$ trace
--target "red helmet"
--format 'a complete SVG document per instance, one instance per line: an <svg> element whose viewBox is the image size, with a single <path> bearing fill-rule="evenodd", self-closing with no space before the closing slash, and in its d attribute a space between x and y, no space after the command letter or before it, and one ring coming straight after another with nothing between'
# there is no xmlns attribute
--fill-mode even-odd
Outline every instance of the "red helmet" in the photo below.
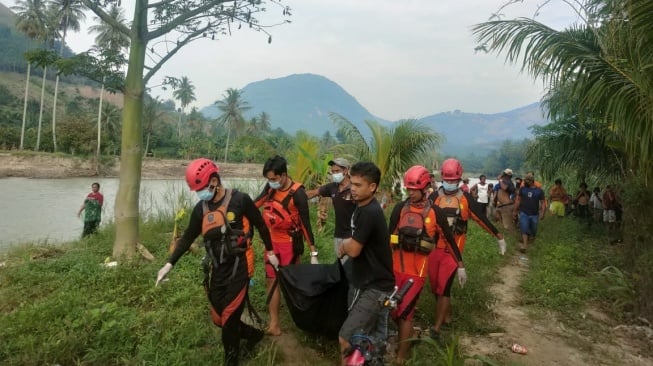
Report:
<svg viewBox="0 0 653 366"><path fill-rule="evenodd" d="M208 185L212 174L219 173L219 167L211 160L205 158L201 158L192 161L188 166L185 173L186 181L191 191L197 191L207 186Z"/></svg>
<svg viewBox="0 0 653 366"><path fill-rule="evenodd" d="M404 186L408 189L424 190L431 182L430 172L424 167L419 165L415 165L407 170L404 176Z"/></svg>
<svg viewBox="0 0 653 366"><path fill-rule="evenodd" d="M461 163L456 159L451 158L444 161L441 166L441 176L442 180L457 180L461 179L463 173L463 169Z"/></svg>

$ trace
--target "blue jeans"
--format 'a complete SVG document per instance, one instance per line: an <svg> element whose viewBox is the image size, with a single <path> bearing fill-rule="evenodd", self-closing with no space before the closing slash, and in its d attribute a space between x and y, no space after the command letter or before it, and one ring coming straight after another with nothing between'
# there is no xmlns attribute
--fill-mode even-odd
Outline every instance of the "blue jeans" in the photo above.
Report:
<svg viewBox="0 0 653 366"><path fill-rule="evenodd" d="M520 212L519 216L519 220L521 233L526 235L533 236L536 234L539 221L539 215L528 215L524 212Z"/></svg>

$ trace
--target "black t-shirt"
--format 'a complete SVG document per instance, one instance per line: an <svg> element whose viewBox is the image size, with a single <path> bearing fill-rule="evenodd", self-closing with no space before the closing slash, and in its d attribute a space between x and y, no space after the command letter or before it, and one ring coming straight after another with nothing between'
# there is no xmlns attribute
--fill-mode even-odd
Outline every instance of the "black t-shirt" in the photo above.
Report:
<svg viewBox="0 0 653 366"><path fill-rule="evenodd" d="M356 208L351 219L352 238L363 245L360 255L352 259L352 283L355 288L362 289L376 289L382 291L392 291L395 283L392 264L392 255L389 243L389 234L383 210L377 200L373 199L369 204Z"/></svg>
<svg viewBox="0 0 653 366"><path fill-rule="evenodd" d="M519 210L527 215L534 216L539 214L540 204L545 198L544 192L540 188L532 187L524 187L526 186L520 188L518 192L520 199Z"/></svg>
<svg viewBox="0 0 653 366"><path fill-rule="evenodd" d="M339 238L347 238L351 237L351 232L350 223L351 217L356 207L356 202L352 200L351 193L349 186L342 191L339 191L339 183L332 182L320 187L318 191L320 196L325 197L330 197L334 206L335 216L335 220L334 237Z"/></svg>

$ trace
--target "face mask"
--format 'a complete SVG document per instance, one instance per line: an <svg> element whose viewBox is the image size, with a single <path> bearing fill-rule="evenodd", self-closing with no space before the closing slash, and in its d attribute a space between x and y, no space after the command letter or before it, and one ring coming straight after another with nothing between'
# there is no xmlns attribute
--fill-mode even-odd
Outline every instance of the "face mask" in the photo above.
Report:
<svg viewBox="0 0 653 366"><path fill-rule="evenodd" d="M344 178L344 174L342 173L334 173L333 172L332 177L333 182L338 183L342 182Z"/></svg>
<svg viewBox="0 0 653 366"><path fill-rule="evenodd" d="M444 181L442 182L442 186L444 190L449 192L456 191L458 188L458 184L456 183L448 183Z"/></svg>
<svg viewBox="0 0 653 366"><path fill-rule="evenodd" d="M196 192L199 199L203 201L208 201L212 199L215 193L215 190L210 190L208 187L203 190L199 191Z"/></svg>
<svg viewBox="0 0 653 366"><path fill-rule="evenodd" d="M278 180L277 182L268 181L269 186L273 189L277 189L281 188L281 184Z"/></svg>

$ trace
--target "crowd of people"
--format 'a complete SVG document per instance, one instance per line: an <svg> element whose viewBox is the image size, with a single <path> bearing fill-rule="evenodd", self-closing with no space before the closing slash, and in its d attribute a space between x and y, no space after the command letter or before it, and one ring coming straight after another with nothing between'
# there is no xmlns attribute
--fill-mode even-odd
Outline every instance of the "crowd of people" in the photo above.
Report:
<svg viewBox="0 0 653 366"><path fill-rule="evenodd" d="M597 186L590 193L587 183L581 182L575 195L571 195L564 186L561 179L555 179L554 183L546 192L541 183L536 180L532 171L527 173L524 178L518 177L513 178L513 171L507 168L497 178L498 184L486 183L486 175L480 175L478 183L472 186L470 190L472 196L487 207L487 215L502 226L506 232L517 231L521 235L519 247L522 252L526 252L529 242L533 240L537 231L538 222L548 216L560 218L568 216L576 217L587 227L594 225L604 225L607 230L607 237L612 244L620 242L620 231L622 211L621 198L612 185L608 185L603 190ZM460 189L465 189L463 184Z"/></svg>
<svg viewBox="0 0 653 366"><path fill-rule="evenodd" d="M426 167L415 165L404 173L402 183L406 190L406 198L396 203L387 222L382 204L376 199L381 179L381 170L372 162L358 162L353 165L343 157L329 161L332 182L308 190L289 176L286 159L276 155L265 162L262 172L267 184L254 200L248 194L224 187L217 164L207 159L196 159L188 165L185 178L190 189L196 192L199 200L192 211L187 229L175 244L174 250L157 275L156 285L164 279L198 236L202 235L206 249L204 286L209 300L214 323L221 328L226 365L238 365L242 339L249 350L266 335L277 336L281 334L279 290L274 280L280 267L299 263L305 247L310 248L310 264L320 264L309 217L309 199L319 196L331 198L335 216L333 249L343 266L350 288L347 318L341 326L338 336L344 366L354 350L351 339L358 334L364 334L380 344L386 343L390 318L397 324L399 342L395 360L399 365L406 361L414 334L413 321L417 302L428 280L431 293L435 296L434 322L427 332L431 338L442 341L441 331L451 326L451 290L456 278L462 287L468 278L463 258L469 220L473 220L497 241L499 254L506 254L506 241L492 221L493 217L506 234L512 232L516 222L521 233L520 250L525 251L536 234L538 221L544 218L546 210L560 217L565 215L568 196L559 179L548 193L548 203L541 185L530 171L523 179L512 179L512 169L505 169L494 186L481 174L478 182L470 187L468 178L463 178L463 167L457 159L447 159L440 166L440 185ZM251 242L255 226L265 247L264 263L268 296L268 326L262 331L240 320L248 301L248 289L255 264ZM615 209L618 200L610 187L599 197L596 188L591 196L584 183L574 199L577 215L589 220L600 215L609 223L616 216ZM389 308L387 300L397 288L408 289L399 303ZM596 202L602 203L600 213Z"/></svg>

